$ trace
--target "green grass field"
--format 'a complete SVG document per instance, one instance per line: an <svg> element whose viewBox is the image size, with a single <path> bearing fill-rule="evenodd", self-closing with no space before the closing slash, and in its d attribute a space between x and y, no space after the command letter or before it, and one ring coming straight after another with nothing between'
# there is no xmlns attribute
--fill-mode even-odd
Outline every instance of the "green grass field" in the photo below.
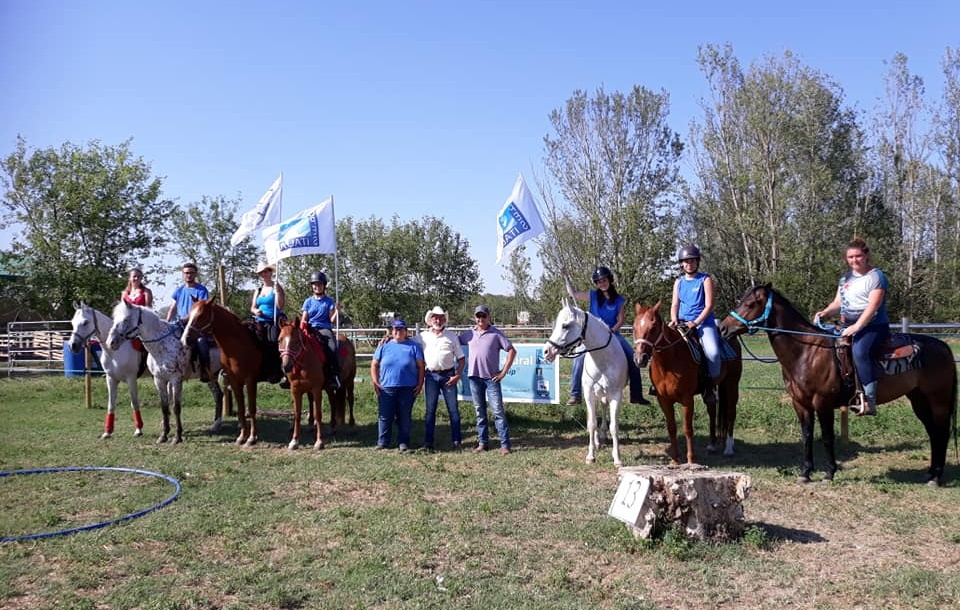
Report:
<svg viewBox="0 0 960 610"><path fill-rule="evenodd" d="M925 433L905 402L883 405L877 418L850 418L850 440L838 446L842 469L833 483L796 484L800 454L799 430L775 364L746 363L734 458L706 453L706 413L697 403L697 460L713 469L746 472L754 484L745 506L748 529L742 540L721 545L689 541L670 533L655 541L638 541L606 512L618 484L607 447L592 466L584 463L586 436L583 407L507 405L515 452L508 456L448 451L449 429L441 407L437 453L375 452L376 408L369 382L358 385L357 426L327 434L327 449L288 451L290 395L261 383L260 444L249 450L234 446L235 418L213 437L205 433L214 412L206 388L190 383L184 413L187 441L179 446L155 445L161 418L155 389L141 382L145 435L134 439L130 408L122 398L113 439L99 440L105 412L105 382L94 379L94 409L84 409L82 378L20 378L0 380L0 470L102 465L143 469L176 477L183 493L170 505L123 524L69 535L0 544L0 608L218 609L319 608L648 609L689 608L938 609L960 606L960 466L951 442L946 486L936 489L922 484L930 453ZM0 537L78 527L145 509L171 495L172 485L162 480L127 473L98 471L0 477ZM621 450L625 465L666 464L666 434L659 408L628 405L621 411ZM472 404L462 404L465 443L476 441ZM422 440L423 398L415 405L414 447ZM818 432L815 456L822 477L823 455Z"/></svg>

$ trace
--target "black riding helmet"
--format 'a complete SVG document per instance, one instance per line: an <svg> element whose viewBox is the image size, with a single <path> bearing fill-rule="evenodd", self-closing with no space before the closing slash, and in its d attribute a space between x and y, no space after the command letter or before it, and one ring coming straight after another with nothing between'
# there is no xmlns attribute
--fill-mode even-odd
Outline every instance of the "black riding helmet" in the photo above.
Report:
<svg viewBox="0 0 960 610"><path fill-rule="evenodd" d="M603 278L607 278L610 282L614 282L614 277L611 271L608 267L604 266L597 266L592 275L592 281L595 283Z"/></svg>
<svg viewBox="0 0 960 610"><path fill-rule="evenodd" d="M311 274L309 283L312 284L318 282L322 283L326 286L328 283L328 279L325 273L321 271L316 271Z"/></svg>
<svg viewBox="0 0 960 610"><path fill-rule="evenodd" d="M689 259L695 259L699 261L701 258L701 252L697 246L690 244L682 247L679 251L677 257L678 262Z"/></svg>

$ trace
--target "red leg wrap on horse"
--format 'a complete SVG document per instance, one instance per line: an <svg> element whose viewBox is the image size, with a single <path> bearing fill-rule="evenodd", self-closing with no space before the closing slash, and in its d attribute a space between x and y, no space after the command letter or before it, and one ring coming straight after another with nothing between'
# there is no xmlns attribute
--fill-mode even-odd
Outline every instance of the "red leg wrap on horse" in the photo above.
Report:
<svg viewBox="0 0 960 610"><path fill-rule="evenodd" d="M143 429L143 422L140 411L136 409L133 413L136 429Z"/></svg>
<svg viewBox="0 0 960 610"><path fill-rule="evenodd" d="M107 413L105 418L104 431L105 433L112 434L114 430L114 426L115 414L113 413Z"/></svg>

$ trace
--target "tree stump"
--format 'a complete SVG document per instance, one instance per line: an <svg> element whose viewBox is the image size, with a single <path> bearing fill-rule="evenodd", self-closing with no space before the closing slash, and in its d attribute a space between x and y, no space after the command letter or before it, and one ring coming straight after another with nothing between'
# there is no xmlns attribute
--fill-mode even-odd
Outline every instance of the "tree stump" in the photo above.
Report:
<svg viewBox="0 0 960 610"><path fill-rule="evenodd" d="M741 473L710 471L706 466L683 466L674 467L648 466L620 468L621 487L611 506L610 514L626 522L636 538L649 538L657 527L664 528L680 527L689 537L701 540L724 541L739 538L743 533L745 522L742 502L748 496L751 485L751 477ZM628 506L635 500L635 506Z"/></svg>

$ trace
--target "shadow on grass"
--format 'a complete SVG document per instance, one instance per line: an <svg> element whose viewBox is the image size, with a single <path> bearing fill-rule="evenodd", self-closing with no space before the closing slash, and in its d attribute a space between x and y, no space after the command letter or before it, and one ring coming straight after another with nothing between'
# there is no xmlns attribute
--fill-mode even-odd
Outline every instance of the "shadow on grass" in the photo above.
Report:
<svg viewBox="0 0 960 610"><path fill-rule="evenodd" d="M809 530L790 528L772 524L756 522L751 524L763 529L767 535L769 540L776 542L794 542L804 544L829 542L828 540L819 534Z"/></svg>

